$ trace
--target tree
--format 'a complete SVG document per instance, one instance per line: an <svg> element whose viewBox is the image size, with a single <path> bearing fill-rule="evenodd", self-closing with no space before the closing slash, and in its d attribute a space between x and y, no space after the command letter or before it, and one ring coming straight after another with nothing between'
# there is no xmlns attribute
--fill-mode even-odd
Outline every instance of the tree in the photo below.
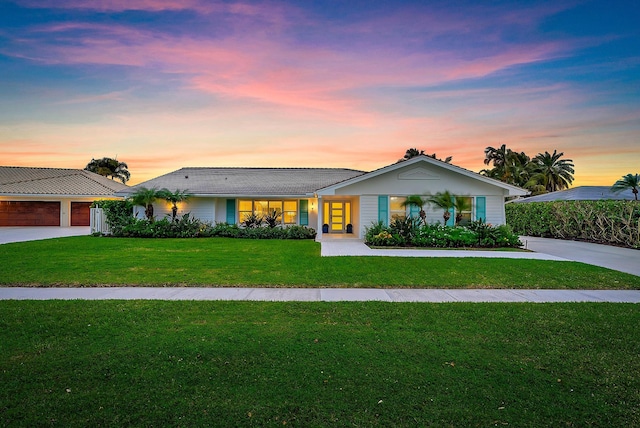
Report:
<svg viewBox="0 0 640 428"><path fill-rule="evenodd" d="M611 189L614 193L619 193L626 190L631 190L634 195L636 201L638 201L638 196L640 185L640 174L634 174L636 175L630 173L624 176L620 179L615 182Z"/></svg>
<svg viewBox="0 0 640 428"><path fill-rule="evenodd" d="M160 198L172 203L172 221L176 221L177 213L178 209L177 204L181 202L185 202L193 196L186 190L181 190L177 189L173 192L163 187L158 193Z"/></svg>
<svg viewBox="0 0 640 428"><path fill-rule="evenodd" d="M149 189L145 187L141 187L131 195L131 200L134 205L141 206L145 207L145 215L149 221L154 221L154 212L153 203L158 199L164 199L163 191L153 188Z"/></svg>
<svg viewBox="0 0 640 428"><path fill-rule="evenodd" d="M529 186L538 184L544 186L548 192L552 192L569 188L574 178L574 165L572 159L559 159L565 154L562 152L558 153L555 149L552 155L545 151L545 154L540 153L532 159L533 169L533 173L527 185Z"/></svg>
<svg viewBox="0 0 640 428"><path fill-rule="evenodd" d="M419 209L419 216L425 226L426 224L426 213L423 208L428 202L427 200L418 195L410 195L402 202L402 206L405 207L409 206L413 206Z"/></svg>
<svg viewBox="0 0 640 428"><path fill-rule="evenodd" d="M130 178L130 174L128 170L128 165L115 159L106 157L97 160L93 158L84 169L88 171L93 172L106 177L111 177L112 180L116 179L120 180L124 185Z"/></svg>
<svg viewBox="0 0 640 428"><path fill-rule="evenodd" d="M418 150L416 147L407 149L403 158L398 160L398 162L405 161L418 156L426 156L446 163L450 163L452 159L452 156L448 156L445 160L437 158L436 153L430 154L425 154L425 150Z"/></svg>
<svg viewBox="0 0 640 428"><path fill-rule="evenodd" d="M484 149L485 157L484 164L489 165L492 163L494 167L501 167L505 165L508 157L511 150L507 148L505 144L496 149L490 146Z"/></svg>
<svg viewBox="0 0 640 428"><path fill-rule="evenodd" d="M449 191L445 190L444 192L438 192L433 196L429 197L427 201L431 203L444 210L443 217L445 226L446 225L451 216L450 210L454 207L454 199Z"/></svg>
<svg viewBox="0 0 640 428"><path fill-rule="evenodd" d="M455 225L458 225L462 220L463 215L462 212L471 210L471 206L468 198L464 197L457 197L454 199L455 219Z"/></svg>

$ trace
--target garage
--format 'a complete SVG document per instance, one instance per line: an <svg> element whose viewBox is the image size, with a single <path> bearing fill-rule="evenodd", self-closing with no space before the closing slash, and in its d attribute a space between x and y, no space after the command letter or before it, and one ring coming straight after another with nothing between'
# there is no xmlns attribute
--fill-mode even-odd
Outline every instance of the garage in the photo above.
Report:
<svg viewBox="0 0 640 428"><path fill-rule="evenodd" d="M71 202L71 226L90 226L90 210L91 202Z"/></svg>
<svg viewBox="0 0 640 428"><path fill-rule="evenodd" d="M32 201L0 201L0 226L60 226L60 214L61 206L60 202Z"/></svg>

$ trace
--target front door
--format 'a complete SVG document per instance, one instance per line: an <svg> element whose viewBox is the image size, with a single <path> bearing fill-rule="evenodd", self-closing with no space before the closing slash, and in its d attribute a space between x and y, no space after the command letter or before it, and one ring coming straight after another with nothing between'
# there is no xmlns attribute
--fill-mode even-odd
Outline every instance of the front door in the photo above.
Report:
<svg viewBox="0 0 640 428"><path fill-rule="evenodd" d="M345 233L348 224L351 223L351 202L347 201L329 201L324 203L324 209L325 221L329 226L329 233Z"/></svg>

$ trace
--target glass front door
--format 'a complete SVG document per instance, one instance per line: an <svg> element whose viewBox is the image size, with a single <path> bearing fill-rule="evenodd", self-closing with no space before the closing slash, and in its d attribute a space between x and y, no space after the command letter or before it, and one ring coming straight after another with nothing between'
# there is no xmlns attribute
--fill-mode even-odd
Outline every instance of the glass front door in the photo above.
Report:
<svg viewBox="0 0 640 428"><path fill-rule="evenodd" d="M351 202L347 201L329 201L324 203L324 215L325 221L329 226L329 233L345 233L347 225L351 223Z"/></svg>

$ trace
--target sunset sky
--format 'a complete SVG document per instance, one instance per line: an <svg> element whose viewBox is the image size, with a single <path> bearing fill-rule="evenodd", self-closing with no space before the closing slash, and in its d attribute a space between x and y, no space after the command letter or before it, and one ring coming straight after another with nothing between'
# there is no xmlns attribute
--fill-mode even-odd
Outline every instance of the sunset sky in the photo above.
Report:
<svg viewBox="0 0 640 428"><path fill-rule="evenodd" d="M518 1L434 1L308 1L220 2L204 0L0 0L0 165L82 168L93 158L116 157L129 165L131 185L186 166L338 167L371 170L396 162L410 146L453 159L452 163L476 171L483 169L484 147L504 145L532 156L540 152L557 150L575 162L575 185L609 185L626 173L640 173L640 4L636 1Z"/></svg>

